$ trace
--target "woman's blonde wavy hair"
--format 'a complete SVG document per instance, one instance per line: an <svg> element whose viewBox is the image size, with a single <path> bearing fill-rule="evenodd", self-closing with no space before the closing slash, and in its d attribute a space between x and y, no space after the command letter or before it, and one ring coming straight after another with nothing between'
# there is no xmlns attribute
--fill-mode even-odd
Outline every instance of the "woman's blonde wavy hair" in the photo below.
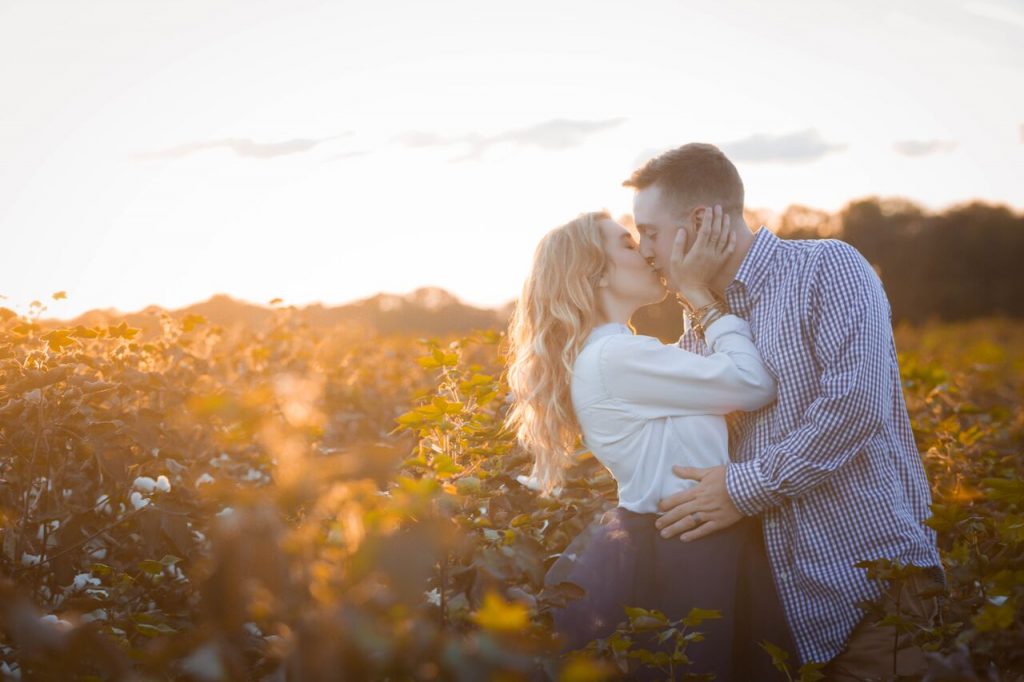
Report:
<svg viewBox="0 0 1024 682"><path fill-rule="evenodd" d="M573 365L590 331L597 325L601 313L597 296L598 282L606 270L607 262L600 222L611 217L607 211L583 213L574 220L547 233L536 248L532 267L510 320L508 380L513 401L505 422L517 435L519 443L536 457L532 475L546 494L560 483L566 468L571 462L581 432L572 404L570 388Z"/></svg>

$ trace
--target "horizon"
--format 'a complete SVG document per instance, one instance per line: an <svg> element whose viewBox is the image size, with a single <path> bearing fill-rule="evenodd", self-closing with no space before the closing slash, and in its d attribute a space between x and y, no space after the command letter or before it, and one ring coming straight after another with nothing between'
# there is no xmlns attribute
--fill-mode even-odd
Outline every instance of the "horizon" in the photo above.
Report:
<svg viewBox="0 0 1024 682"><path fill-rule="evenodd" d="M207 303L219 298L225 298L234 303L263 308L269 310L294 306L302 309L315 306L330 308L345 307L365 302L380 297L393 297L408 299L420 290L441 290L453 297L458 304L473 308L498 312L503 308L516 302L514 298L495 306L476 305L465 300L453 292L435 286L425 285L404 293L381 291L368 296L335 303L326 303L322 301L295 302L274 298L266 302L253 301L238 297L226 292L216 292L203 299L190 302L183 305L169 308L152 303L133 310L122 310L112 306L91 308L82 312L66 316L48 315L38 314L38 320L46 321L69 322L88 313L106 313L119 317L142 314L153 308L172 312ZM52 294L45 299L38 297L32 301L45 306L41 309L50 312L50 306L68 298L54 299ZM8 308L14 310L12 306L4 305L4 297L0 294L0 308ZM66 292L53 292L70 296Z"/></svg>
<svg viewBox="0 0 1024 682"><path fill-rule="evenodd" d="M0 86L15 105L0 115L0 226L6 247L0 255L0 304L16 310L37 299L71 319L91 309L183 308L221 291L239 300L341 305L382 293L437 285L475 307L498 308L517 296L539 237L583 211L606 208L615 216L631 213L631 192L620 184L643 160L686 141L713 141L734 160L745 182L748 205L778 213L795 204L834 213L851 200L871 196L905 198L933 212L976 200L1024 211L1018 176L1024 156L1024 92L1014 86L1024 65L1024 10L1004 0L821 2L809 13L795 0L763 6L753 0L731 0L708 7L658 0L627 8L608 1L549 5L538 0L483 10L466 0L400 8L306 0L215 3L98 0L85 6L70 0L17 0L0 5L0 59L20 67L0 72ZM64 290L69 298L50 302L51 293Z"/></svg>
<svg viewBox="0 0 1024 682"><path fill-rule="evenodd" d="M422 290L441 290L456 299L459 304L479 309L498 311L507 306L514 304L518 294L497 303L480 303L444 287L433 284L422 284L403 292L382 290L347 300L331 301L316 299L301 301L289 301L280 297L273 297L265 302L256 301L225 291L216 292L195 300L172 306L166 306L153 302L128 310L108 305L94 306L71 313L44 317L40 314L39 319L49 321L69 322L87 313L100 312L121 316L140 314L151 308L173 311L187 308L206 303L220 297L228 298L237 303L273 309L277 306L285 307L294 306L304 308L318 305L327 308L343 307L360 303L382 296L392 296L405 299ZM74 296L68 292L62 290L43 297L39 295L30 301L12 303L9 297L0 292L0 308L12 309L20 315L26 315L18 308L30 308L34 302L44 306L43 310L50 311L52 305L62 305ZM1024 218L1024 211L1007 203L968 199L937 209L914 202L910 202L933 215L978 202L998 208L1004 208ZM778 220L784 212L761 208L746 208L745 212L769 216ZM849 203L868 200L889 201L910 201L903 197L882 197L870 196L851 199ZM822 211L816 207L793 204L786 208L797 206ZM617 221L627 217L631 220L631 214L614 217ZM777 225L765 225L770 229L777 232ZM626 228L634 230L630 221Z"/></svg>

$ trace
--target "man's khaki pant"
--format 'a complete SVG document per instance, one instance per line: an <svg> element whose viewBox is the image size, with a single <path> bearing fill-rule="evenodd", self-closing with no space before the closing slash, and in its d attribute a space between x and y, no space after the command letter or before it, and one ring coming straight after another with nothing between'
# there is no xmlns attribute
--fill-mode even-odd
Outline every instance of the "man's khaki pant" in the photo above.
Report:
<svg viewBox="0 0 1024 682"><path fill-rule="evenodd" d="M838 682L873 682L922 677L927 666L923 651L913 643L914 632L900 633L897 638L895 627L875 625L879 617L868 613L852 631L844 650L827 665L823 671L827 680ZM922 592L935 592L937 580L926 574L914 574L900 585L894 582L882 599L886 615L897 614L896 595L899 594L899 615L926 629L935 625L939 615L938 596L921 596ZM895 675L894 670L894 649L895 653Z"/></svg>

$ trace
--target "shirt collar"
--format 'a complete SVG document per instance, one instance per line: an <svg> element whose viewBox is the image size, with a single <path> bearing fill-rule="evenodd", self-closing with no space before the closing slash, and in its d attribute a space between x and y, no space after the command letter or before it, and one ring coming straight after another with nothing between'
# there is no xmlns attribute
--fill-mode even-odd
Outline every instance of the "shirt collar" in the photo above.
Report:
<svg viewBox="0 0 1024 682"><path fill-rule="evenodd" d="M745 287L748 293L754 293L770 270L770 263L781 241L778 237L764 226L761 226L755 234L754 240L734 278L733 282L739 282Z"/></svg>
<svg viewBox="0 0 1024 682"><path fill-rule="evenodd" d="M625 324L617 322L613 322L600 325L594 328L586 339L584 345L591 343L602 337L617 334L633 334L633 331Z"/></svg>

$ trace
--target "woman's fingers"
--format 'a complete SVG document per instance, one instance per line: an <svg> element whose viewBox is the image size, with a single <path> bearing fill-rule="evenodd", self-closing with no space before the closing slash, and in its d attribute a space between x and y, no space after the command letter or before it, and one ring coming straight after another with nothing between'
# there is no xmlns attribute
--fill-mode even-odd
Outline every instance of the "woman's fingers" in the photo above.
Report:
<svg viewBox="0 0 1024 682"><path fill-rule="evenodd" d="M730 218L727 214L722 216L722 228L719 236L718 247L720 251L724 252L732 235L730 228Z"/></svg>
<svg viewBox="0 0 1024 682"><path fill-rule="evenodd" d="M681 228L677 230L673 244L671 255L671 261L677 266L681 265L685 258L686 234L685 230Z"/></svg>
<svg viewBox="0 0 1024 682"><path fill-rule="evenodd" d="M722 233L722 229L723 217L720 205L715 205L713 209L712 231L709 237L711 246L717 251Z"/></svg>

